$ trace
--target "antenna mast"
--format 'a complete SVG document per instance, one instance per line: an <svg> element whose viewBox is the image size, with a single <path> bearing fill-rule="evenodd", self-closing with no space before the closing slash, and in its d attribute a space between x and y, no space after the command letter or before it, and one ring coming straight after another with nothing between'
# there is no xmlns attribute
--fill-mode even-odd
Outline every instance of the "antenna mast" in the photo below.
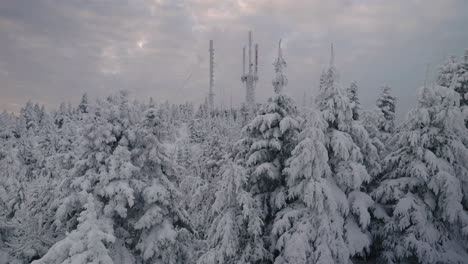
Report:
<svg viewBox="0 0 468 264"><path fill-rule="evenodd" d="M249 31L248 36L248 73L245 72L245 46L243 49L243 73L241 77L241 81L246 84L246 98L245 100L248 105L253 105L255 102L255 87L258 80L258 44L255 44L255 54L254 61L252 61L252 41L253 43L252 35L252 31Z"/></svg>
<svg viewBox="0 0 468 264"><path fill-rule="evenodd" d="M210 109L213 109L214 107L214 57L213 40L210 40L209 43L209 60L210 64L209 75L209 88L208 101Z"/></svg>

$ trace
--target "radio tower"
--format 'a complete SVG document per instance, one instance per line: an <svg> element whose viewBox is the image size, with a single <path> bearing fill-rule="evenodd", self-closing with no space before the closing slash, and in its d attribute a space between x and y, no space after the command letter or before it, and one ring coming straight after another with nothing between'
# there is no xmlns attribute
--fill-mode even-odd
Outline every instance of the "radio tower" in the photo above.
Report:
<svg viewBox="0 0 468 264"><path fill-rule="evenodd" d="M246 66L245 68L246 60L246 50L244 45L243 50L243 73L241 77L241 81L246 84L246 97L245 102L246 100L247 105L253 105L255 102L255 86L258 79L258 74L257 76L258 68L258 44L255 44L255 55L254 62L252 62L252 31L249 31L248 36L248 73L246 73Z"/></svg>
<svg viewBox="0 0 468 264"><path fill-rule="evenodd" d="M208 101L210 109L213 109L214 107L214 57L213 40L210 40L209 43L209 56L210 56L209 60L210 64L209 77L209 86Z"/></svg>

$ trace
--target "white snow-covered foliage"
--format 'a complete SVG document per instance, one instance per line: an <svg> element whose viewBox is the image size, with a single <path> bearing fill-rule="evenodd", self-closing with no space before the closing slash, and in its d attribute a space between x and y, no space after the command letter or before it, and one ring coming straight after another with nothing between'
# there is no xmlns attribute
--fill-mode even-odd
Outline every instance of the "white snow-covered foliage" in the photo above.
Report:
<svg viewBox="0 0 468 264"><path fill-rule="evenodd" d="M441 66L439 67L437 76L436 77L436 84L440 86L442 86L449 87L454 77L455 76L456 76L458 71L460 67L460 65L457 60L456 56L449 56Z"/></svg>
<svg viewBox="0 0 468 264"><path fill-rule="evenodd" d="M296 107L290 98L282 93L283 89L286 84L283 71L285 63L279 50L279 57L274 64L277 75L273 82L275 95L269 99L267 103L260 108L257 115L244 129L244 137L239 143L238 149L233 160L230 160L222 170L222 177L213 207L216 216L208 231L208 251L200 258L200 263L270 263L275 255L269 247L270 240L269 236L276 213L286 205L287 196L284 182L285 178L282 172L295 144L299 126Z"/></svg>
<svg viewBox="0 0 468 264"><path fill-rule="evenodd" d="M136 249L142 253L144 262L151 261L165 263L188 263L192 261L190 245L191 241L191 226L186 213L179 205L180 195L174 182L174 167L157 135L159 123L155 110L151 108L145 111L142 124L136 132L136 150L131 151L135 154L135 166L141 170L130 185L134 192L134 196L137 201L142 201L142 205L136 204L132 209L136 221L133 228L138 230L139 236L135 237ZM136 230L127 230L130 234Z"/></svg>
<svg viewBox="0 0 468 264"><path fill-rule="evenodd" d="M368 144L368 133L361 124L353 119L352 105L344 90L339 83L336 69L332 62L327 70L323 72L321 77L319 91L316 97L316 104L326 125L324 140L325 146L328 152L328 165L331 171L331 178L336 183L336 187L332 188L337 201L337 206L344 220L344 240L346 244L349 257L365 256L369 251L372 241L368 228L370 221L370 211L373 205L372 199L364 192L366 183L370 182L371 178L365 165L365 158L359 144Z"/></svg>
<svg viewBox="0 0 468 264"><path fill-rule="evenodd" d="M81 196L86 202L83 210L78 218L78 225L76 229L71 232L63 239L50 248L46 255L39 260L31 262L34 264L46 264L61 263L86 264L90 263L109 264L113 264L113 262L106 245L115 241L111 220L103 216L98 216L99 207L91 194L82 193Z"/></svg>
<svg viewBox="0 0 468 264"><path fill-rule="evenodd" d="M387 147L385 144L384 139L380 130L379 129L379 123L383 117L383 113L378 109L373 109L371 110L364 110L360 111L360 115L359 117L361 121L369 136L370 142L377 150L379 157L373 157L381 163L382 157L387 154ZM368 169L373 170L373 167Z"/></svg>
<svg viewBox="0 0 468 264"><path fill-rule="evenodd" d="M422 263L462 263L466 261L467 255L468 216L466 209L466 193L468 149L464 145L468 140L462 114L459 108L459 95L451 89L441 86L427 86L420 90L418 107L411 111L402 127L389 141L398 147L385 158L385 174L381 183L373 192L375 199L387 209L388 215L383 214L379 217L381 222L376 233L379 240L380 258L387 263L401 263L405 262Z"/></svg>
<svg viewBox="0 0 468 264"><path fill-rule="evenodd" d="M84 128L80 146L80 156L70 171L70 177L66 178L62 188L67 192L56 212L56 225L61 226L68 222L68 228L74 228L72 223L84 206L80 193L84 192L91 193L102 205L97 212L98 218L104 217L110 219L117 243L124 241L124 249L134 253L137 259L147 262L152 261L166 263L174 263L187 262L190 258L191 252L187 244L191 241L190 226L187 215L178 205L179 193L175 185L174 166L160 140L166 136L160 131L161 119L160 111L153 108L147 109L140 118L138 113L132 107L126 93L120 93L98 103L95 110L85 117L87 124Z"/></svg>
<svg viewBox="0 0 468 264"><path fill-rule="evenodd" d="M451 56L439 67L439 71L437 77L437 84L441 86L448 87L455 90L460 96L460 106L465 116L465 126L468 127L468 48L465 52L464 56L459 62L455 56Z"/></svg>
<svg viewBox="0 0 468 264"><path fill-rule="evenodd" d="M455 91L459 93L460 97L460 106L464 108L463 111L466 112L466 108L468 107L468 48L465 52L463 60L460 64L457 74L457 77L454 89L455 89ZM466 127L468 123L466 119L465 122Z"/></svg>
<svg viewBox="0 0 468 264"><path fill-rule="evenodd" d="M286 62L283 57L282 53L281 44L281 40L279 41L278 56L276 60L275 60L273 64L275 71L275 76L272 82L274 89L275 93L279 94L283 92L283 87L287 86L288 80L286 76L283 71L287 65Z"/></svg>
<svg viewBox="0 0 468 264"><path fill-rule="evenodd" d="M350 106L352 110L352 116L353 120L350 133L356 143L360 149L363 156L363 162L366 167L369 174L374 179L378 176L381 171L380 161L385 149L384 145L378 131L378 127L373 120L369 120L370 116L365 114L370 111L363 112L361 108L358 93L358 87L356 82L354 80L346 90L347 96L350 102Z"/></svg>
<svg viewBox="0 0 468 264"><path fill-rule="evenodd" d="M360 103L358 95L358 88L357 83L358 82L355 81L351 82L350 86L346 88L347 95L351 103L351 107L353 112L353 119L355 120L359 120L359 113L361 109Z"/></svg>
<svg viewBox="0 0 468 264"><path fill-rule="evenodd" d="M212 206L215 200L215 194L219 186L220 176L220 170L226 161L235 143L240 136L241 131L240 122L234 118L234 113L230 112L223 112L219 113L213 113L213 116L201 119L195 119L190 121L188 126L182 129L180 141L176 141L178 166L184 176L181 181L180 186L181 191L187 194L183 199L183 205L187 210L191 216L191 222L198 231L199 235L204 236L209 226L213 219Z"/></svg>
<svg viewBox="0 0 468 264"><path fill-rule="evenodd" d="M292 152L292 157L288 159L285 170L286 180L287 205L276 214L276 218L271 231L275 242L273 245L277 254L274 263L349 263L349 253L344 236L344 223L343 210L347 210L346 198L342 192L336 192L339 188L332 176L332 172L328 163L328 151L324 144L325 140L324 130L327 124L318 113L311 111L307 116L305 128L299 135L299 142Z"/></svg>
<svg viewBox="0 0 468 264"><path fill-rule="evenodd" d="M248 177L246 169L234 161L230 160L221 168L221 177L219 183L218 190L215 194L216 198L212 208L215 216L208 230L207 243L208 251L203 254L197 263L253 263L256 261L264 259L268 253L263 247L262 234L263 222L251 194L248 191Z"/></svg>
<svg viewBox="0 0 468 264"><path fill-rule="evenodd" d="M391 93L391 86L384 86L381 91L381 93L376 103L377 107L380 112L379 115L380 117L378 127L380 131L381 137L380 135L382 141L386 141L390 135L394 132L395 126L395 112L396 98Z"/></svg>

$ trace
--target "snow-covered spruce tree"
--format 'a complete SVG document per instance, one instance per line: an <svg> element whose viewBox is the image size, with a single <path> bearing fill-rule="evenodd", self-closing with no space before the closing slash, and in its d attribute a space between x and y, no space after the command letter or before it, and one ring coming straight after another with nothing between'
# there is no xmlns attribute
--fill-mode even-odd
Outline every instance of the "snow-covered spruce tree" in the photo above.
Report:
<svg viewBox="0 0 468 264"><path fill-rule="evenodd" d="M160 139L159 122L159 109L147 109L141 122L139 115L129 102L126 93L122 92L117 95L109 97L106 101L100 102L87 117L80 144L80 156L59 190L65 193L56 214L56 223L59 227L67 223L67 230L74 230L77 224L76 218L85 206L80 193L91 193L98 203L103 204L97 210L98 218L104 217L110 219L114 230L115 242L108 247L115 263L132 263L133 260L145 263L157 262L166 263L190 263L190 250L187 245L191 241L186 227L190 227L186 215L178 206L178 194L173 182L174 176L171 162Z"/></svg>
<svg viewBox="0 0 468 264"><path fill-rule="evenodd" d="M134 218L136 221L133 227L127 232L139 234L134 240L141 259L146 263L189 263L193 262L191 250L191 226L185 211L179 206L180 195L175 184L174 165L168 156L164 146L158 136L158 130L161 122L158 118L158 110L149 108L144 114L143 122L135 134L137 140L136 149L132 151L135 156L135 165L140 169L130 186L133 190L134 199L142 204L136 204L129 212L129 217Z"/></svg>
<svg viewBox="0 0 468 264"><path fill-rule="evenodd" d="M378 109L374 109L370 110L361 110L360 115L360 120L362 124L368 133L371 144L376 148L378 153L378 158L377 156L367 157L377 159L380 163L383 158L387 153L387 149L382 139L381 131L379 129L379 123L383 117L383 113ZM380 167L378 172L380 172L382 168ZM369 153L369 155L374 155L376 154Z"/></svg>
<svg viewBox="0 0 468 264"><path fill-rule="evenodd" d="M460 106L465 116L465 127L468 127L468 49L467 49L462 60L458 65L458 71L453 75L457 77L451 80L455 83L449 85L460 95Z"/></svg>
<svg viewBox="0 0 468 264"><path fill-rule="evenodd" d="M274 90L276 94L259 110L258 114L244 129L245 136L239 143L239 149L235 155L235 160L227 163L221 170L222 179L220 183L220 189L217 193L214 208L216 216L209 230L208 242L209 250L200 258L199 263L270 263L273 259L274 251L269 249L269 236L276 213L285 206L287 198L285 184L285 179L282 172L295 144L298 131L299 123L296 119L297 111L291 99L281 92L287 83L287 79L282 70L286 65L280 49L278 58L274 63L276 75L273 81Z"/></svg>
<svg viewBox="0 0 468 264"><path fill-rule="evenodd" d="M468 107L468 48L465 52L463 60L460 64L459 71L458 69L457 76L457 82L455 86L455 91L459 93L460 97L460 106L464 107ZM468 126L468 120L465 120L465 124L467 128ZM464 109L465 113L468 109Z"/></svg>
<svg viewBox="0 0 468 264"><path fill-rule="evenodd" d="M81 100L78 106L78 109L79 113L89 113L89 102L87 93L84 93L82 96Z"/></svg>
<svg viewBox="0 0 468 264"><path fill-rule="evenodd" d="M465 189L468 177L467 168L468 150L463 143L468 141L467 133L459 107L459 95L451 89L443 86L422 87L419 96L418 107L411 111L401 129L391 138L390 143L396 145L396 149L385 158L385 174L382 181L373 193L374 198L387 209L388 216L383 212L380 217L381 224L376 231L381 252L377 252L383 262L390 263L465 263L467 258L468 218L466 210L467 193Z"/></svg>
<svg viewBox="0 0 468 264"><path fill-rule="evenodd" d="M327 125L325 132L325 145L328 152L328 161L332 174L332 179L335 181L338 188L333 189L334 195L337 199L339 211L344 218L344 237L349 255L349 257L358 256L364 256L368 251L371 244L371 237L368 231L368 226L370 222L370 215L369 210L373 205L373 201L371 197L365 193L363 188L365 183L369 182L371 178L364 164L364 158L361 149L355 139L362 142L368 137L364 128L353 120L353 116L351 104L343 88L339 85L337 73L336 69L333 64L333 46L330 67L322 74L320 86L318 94L316 98L316 104L323 118Z"/></svg>
<svg viewBox="0 0 468 264"><path fill-rule="evenodd" d="M59 229L70 232L76 229L79 222L78 217L85 207L87 200L82 194L91 193L96 201L103 205L96 208L96 212L99 218L104 215L102 209L108 203L115 202L109 197L104 197L102 193L105 186L104 178L108 177L111 167L111 157L119 145L120 141L124 142L128 142L128 137L124 132L132 125L137 122L130 117L129 105L126 92L120 94L108 97L107 100L99 101L97 105L87 107L89 113L83 113L79 111L77 121L80 129L76 129L75 140L76 157L71 168L65 169L65 167L63 172L64 176L55 189L55 193L58 204L54 205L55 209L54 225ZM109 215L105 216L113 220ZM125 201L120 201L121 205Z"/></svg>
<svg viewBox="0 0 468 264"><path fill-rule="evenodd" d="M202 138L194 137L195 140L180 142L179 151L180 164L186 168L180 168L185 171L180 185L181 189L185 194L184 204L190 214L193 225L197 228L198 234L203 236L212 221L212 206L215 199L215 195L220 179L220 169L226 161L226 155L231 154L234 143L239 140L241 129L238 123L228 116L219 115L211 117L197 119L192 121L191 131L191 135L204 135ZM197 133L195 129L203 130Z"/></svg>
<svg viewBox="0 0 468 264"><path fill-rule="evenodd" d="M5 217L9 216L9 218L13 217L15 214L21 207L25 200L25 192L24 187L26 176L26 170L19 157L15 140L10 134L9 139L5 139L1 142L0 149L0 189L1 195L0 197L3 207L0 214ZM3 136L8 136L4 134Z"/></svg>
<svg viewBox="0 0 468 264"><path fill-rule="evenodd" d="M208 229L207 238L207 244L208 250L200 258L197 262L202 264L221 263L254 263L262 261L268 253L264 247L262 238L263 222L254 200L248 190L248 177L246 169L243 166L232 160L228 160L221 169L220 174L220 179L215 202L212 208L214 212L215 216Z"/></svg>
<svg viewBox="0 0 468 264"><path fill-rule="evenodd" d="M62 179L61 163L57 154L60 145L57 126L43 108L28 102L17 120L16 126L11 123L9 131L14 132L9 137L8 144L2 146L2 150L6 151L5 159L0 158L0 176L4 192L2 197L5 207L2 211L7 217L8 223L13 229L6 238L10 252L24 262L29 262L33 259L44 254L55 241L57 233L53 224L53 205L56 200L54 188Z"/></svg>
<svg viewBox="0 0 468 264"><path fill-rule="evenodd" d="M77 158L64 181L57 191L63 193L62 203L56 214L56 223L59 227L63 224L68 224L67 229L73 229L76 225L76 219L84 204L81 203L78 195L81 191L92 192L104 176L107 175L110 169L110 158L119 145L120 141L124 142L128 142L128 136L125 132L132 126L136 124L136 120L131 118L127 94L123 92L117 95L109 96L106 100L97 102L89 113L80 113L81 121L80 134L78 138L77 151Z"/></svg>
<svg viewBox="0 0 468 264"><path fill-rule="evenodd" d="M57 152L59 144L59 139L56 126L48 115L44 113L43 121L41 127L36 136L36 143L33 149L36 157L34 163L33 177L25 178L17 177L22 174L15 175L23 187L24 193L24 198L22 204L15 213L12 222L15 227L14 231L8 242L15 256L26 262L45 254L50 246L53 245L57 238L58 231L53 224L54 206L57 202L57 197L55 194L54 189L61 180L63 180L61 160Z"/></svg>
<svg viewBox="0 0 468 264"><path fill-rule="evenodd" d="M450 86L454 76L456 76L460 66L455 56L449 56L441 66L439 67L438 72L436 78L436 84L440 86L448 87Z"/></svg>
<svg viewBox="0 0 468 264"><path fill-rule="evenodd" d="M1 146L2 152L0 159L0 184L3 190L1 198L5 206L2 210L2 215L6 217L9 226L14 227L6 238L9 248L13 255L26 262L45 253L47 249L53 242L49 242L45 234L52 234L45 226L52 222L50 217L39 221L39 215L43 215L41 210L45 207L37 196L37 187L44 178L48 178L48 185L43 185L40 198L49 198L53 196L53 192L47 192L48 186L53 186L54 182L50 180L54 164L50 162L55 152L56 134L55 126L43 108L28 102L21 112L19 117L15 119L15 124L10 124L8 131L13 132Z"/></svg>
<svg viewBox="0 0 468 264"><path fill-rule="evenodd" d="M390 135L394 132L395 120L395 112L396 98L391 93L391 87L387 86L384 86L381 91L380 95L376 102L377 107L380 111L382 113L379 122L379 129L381 133L381 140L386 141Z"/></svg>
<svg viewBox="0 0 468 264"><path fill-rule="evenodd" d="M35 264L66 263L83 264L93 263L102 264L114 264L107 248L110 243L114 242L115 238L113 234L112 224L111 220L99 214L102 205L96 202L94 197L90 194L81 193L86 201L83 210L78 218L78 224L77 229L67 234L65 238L50 248L46 255L39 260L31 262Z"/></svg>
<svg viewBox="0 0 468 264"><path fill-rule="evenodd" d="M354 80L346 90L347 94L347 95L352 105L351 105L353 113L353 119L355 120L359 120L359 113L361 109L358 95L358 88L356 80L355 82Z"/></svg>
<svg viewBox="0 0 468 264"><path fill-rule="evenodd" d="M328 163L328 153L325 143L325 136L323 132L327 125L318 112L310 111L306 118L305 128L299 135L300 141L293 151L285 169L288 199L287 205L276 214L272 232L275 241L274 245L277 253L274 263L349 263L350 254L345 239L344 220L344 213L347 207L346 197L339 190Z"/></svg>
<svg viewBox="0 0 468 264"><path fill-rule="evenodd" d="M351 129L349 132L353 139L361 150L363 157L363 162L372 178L374 178L380 173L381 169L380 160L385 148L379 136L379 133L372 133L378 128L372 126L373 124L369 122L363 122L368 120L363 120L363 116L361 116L362 111L360 104L358 93L358 88L357 84L354 80L346 90L346 94L349 99L352 111L352 115L354 122L351 122Z"/></svg>
<svg viewBox="0 0 468 264"><path fill-rule="evenodd" d="M450 87L456 91L460 96L460 106L465 116L465 125L468 129L468 50L466 50L464 56L460 62L457 61L455 56L450 56L446 62L440 66L436 80L438 85L446 87Z"/></svg>

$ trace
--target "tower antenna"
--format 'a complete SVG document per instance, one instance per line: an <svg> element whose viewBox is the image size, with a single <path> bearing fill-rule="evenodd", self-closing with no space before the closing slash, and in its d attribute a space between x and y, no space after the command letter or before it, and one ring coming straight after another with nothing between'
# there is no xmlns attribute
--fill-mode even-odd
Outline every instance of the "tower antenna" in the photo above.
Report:
<svg viewBox="0 0 468 264"><path fill-rule="evenodd" d="M246 96L245 100L248 105L252 106L255 102L255 87L258 80L258 44L255 44L255 54L254 63L252 60L252 44L253 40L252 35L252 31L249 31L248 36L248 73L245 72L245 46L243 49L243 73L241 77L241 81L246 84Z"/></svg>

